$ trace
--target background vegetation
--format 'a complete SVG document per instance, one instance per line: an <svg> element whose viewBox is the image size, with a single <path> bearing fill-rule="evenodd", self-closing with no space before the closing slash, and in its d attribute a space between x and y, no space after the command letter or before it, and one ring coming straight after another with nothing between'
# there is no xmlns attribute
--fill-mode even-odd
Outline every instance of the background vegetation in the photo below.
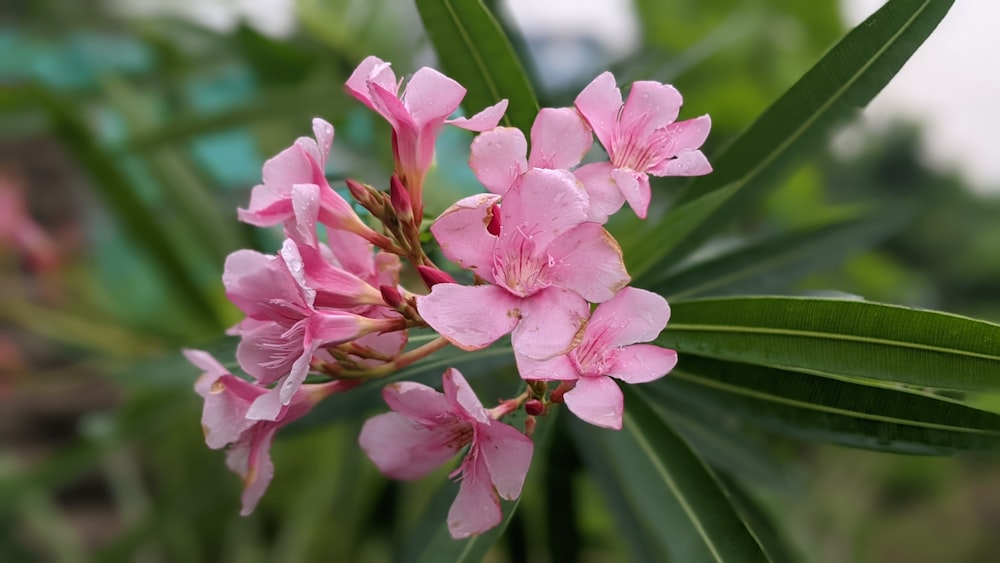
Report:
<svg viewBox="0 0 1000 563"><path fill-rule="evenodd" d="M387 179L392 167L388 127L343 93L342 84L361 58L374 53L405 74L436 60L414 4L406 0L298 0L298 30L289 38L273 39L245 25L221 34L174 18L125 18L109 5L48 0L0 7L0 189L21 199L53 242L55 259L40 262L0 230L0 561L383 561L403 551L438 483L398 484L383 479L355 445L360 422L349 415L378 411L377 404L336 405L288 430L274 446L276 478L253 517L238 517L239 480L225 469L222 453L206 449L199 426L200 402L190 387L197 374L176 352L186 345L231 355L233 344L219 335L240 317L221 292L220 273L225 255L240 247L273 250L279 240L236 223L234 208L244 205L264 159L309 130L309 117L320 115L336 125L332 175ZM804 161L766 198L740 209L731 229L693 256L699 266L649 279L678 297L734 293L808 294L831 289L873 300L1000 320L1000 202L971 195L959 177L930 172L916 157L914 124L901 124L845 159L823 150ZM790 540L792 561L1000 561L1000 474L992 457L926 458L817 445L814 436L770 431L733 416L718 416L706 458L717 466L734 499L755 499L762 510L751 515ZM833 1L637 0L642 46L619 62L586 37L521 36L498 2L488 2L515 43L543 106L567 104L594 75L610 66L622 83L641 78L672 82L685 94L685 117L710 112L714 129L705 150L710 159L792 85L845 33ZM620 533L621 499L593 482L594 450L578 446L594 437L559 419L545 472L532 472L523 502L490 560L609 561L636 558L636 539ZM442 140L427 196L431 215L476 187L465 162L469 137L452 130ZM672 425L698 433L697 395L686 395L676 388ZM731 284L712 269L744 259L750 271ZM648 233L619 224L623 245L638 244ZM978 407L1000 413L997 395L975 396ZM553 44L585 56L560 60ZM658 189L680 191L682 184L665 182ZM779 254L793 242L796 255Z"/></svg>

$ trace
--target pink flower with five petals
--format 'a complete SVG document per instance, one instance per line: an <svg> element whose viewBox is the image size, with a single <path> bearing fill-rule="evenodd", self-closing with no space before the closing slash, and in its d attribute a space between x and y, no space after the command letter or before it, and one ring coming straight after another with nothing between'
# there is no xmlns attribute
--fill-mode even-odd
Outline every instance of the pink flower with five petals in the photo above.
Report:
<svg viewBox="0 0 1000 563"><path fill-rule="evenodd" d="M587 221L588 197L574 177L565 170L531 169L519 177L498 206L499 196L482 194L461 200L439 217L430 229L448 258L473 271L490 285L466 286L450 283L435 284L430 294L416 299L419 313L432 328L459 348L470 350L482 349L511 331L513 347L519 354L542 360L569 351L590 312L588 303L605 302L629 282L619 246L602 226Z"/></svg>
<svg viewBox="0 0 1000 563"><path fill-rule="evenodd" d="M274 468L268 452L277 430L307 414L315 404L330 394L350 389L360 383L353 381L334 381L322 384L300 386L295 392L289 404L281 408L274 420L262 421L247 419L246 414L256 399L268 393L268 389L234 376L206 352L195 350L184 350L185 357L204 372L195 384L195 389L204 399L202 422L206 443L212 449L226 448L227 466L244 479L241 514L245 516L252 512L272 479Z"/></svg>
<svg viewBox="0 0 1000 563"><path fill-rule="evenodd" d="M425 174L432 164L435 140L441 128L447 124L473 131L485 131L496 127L506 109L507 101L502 101L469 118L447 119L457 110L467 90L450 78L431 68L423 67L413 75L402 94L398 93L400 85L389 64L374 56L370 56L363 60L345 84L346 91L387 120L393 128L392 142L397 174L409 190L414 218L422 218L422 187Z"/></svg>
<svg viewBox="0 0 1000 563"><path fill-rule="evenodd" d="M366 422L359 436L359 444L380 470L389 477L406 480L419 479L448 461L461 449L468 445L469 449L460 466L451 476L462 475L458 494L448 514L448 525L451 535L457 539L481 533L499 524L503 517L497 496L510 500L516 499L520 495L533 451L533 445L530 439L513 427L493 419L483 406L460 372L449 368L442 377L444 394L420 383L406 382L391 384L383 388L383 397L393 411L376 416Z"/></svg>
<svg viewBox="0 0 1000 563"><path fill-rule="evenodd" d="M621 93L611 72L604 72L593 80L576 98L575 107L591 127L610 157L610 162L589 164L578 170L578 175L592 194L602 194L601 199L624 198L640 218L645 218L651 197L648 173L657 176L696 176L710 173L712 168L699 148L707 137L711 123L708 115L675 123L683 99L674 87L651 81L638 81L633 84L627 100L623 104ZM618 190L622 196L615 196L611 190Z"/></svg>
<svg viewBox="0 0 1000 563"><path fill-rule="evenodd" d="M621 391L611 377L630 383L641 383L658 379L670 371L677 363L676 351L639 343L654 340L666 326L671 311L664 298L652 292L629 287L622 289L613 299L598 306L590 318L579 344L567 354L540 361L518 354L516 358L519 372L524 379L575 381L575 387L564 395L564 402L571 411L584 421L607 428L620 429L622 425L623 399Z"/></svg>

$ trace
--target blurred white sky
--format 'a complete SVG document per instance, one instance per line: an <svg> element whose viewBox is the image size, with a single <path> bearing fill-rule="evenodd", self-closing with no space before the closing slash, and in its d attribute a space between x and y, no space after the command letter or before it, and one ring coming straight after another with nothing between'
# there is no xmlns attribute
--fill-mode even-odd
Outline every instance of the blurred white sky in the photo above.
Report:
<svg viewBox="0 0 1000 563"><path fill-rule="evenodd" d="M938 169L958 169L976 190L1000 193L1000 145L997 141L1000 123L1000 66L994 60L1000 53L1000 34L994 29L1000 18L1000 0L958 0L934 33L864 113L863 123L837 141L842 145L858 138L859 129L878 129L897 118L918 121L924 125L922 147L926 160ZM638 43L638 23L631 8L632 0L507 0L508 8L520 27L527 33L588 34L618 56L625 56ZM284 35L294 29L294 0L113 0L126 12L141 14L169 12L186 16L216 30L232 29L241 18L270 35ZM841 0L845 22L854 26L883 4L885 0Z"/></svg>

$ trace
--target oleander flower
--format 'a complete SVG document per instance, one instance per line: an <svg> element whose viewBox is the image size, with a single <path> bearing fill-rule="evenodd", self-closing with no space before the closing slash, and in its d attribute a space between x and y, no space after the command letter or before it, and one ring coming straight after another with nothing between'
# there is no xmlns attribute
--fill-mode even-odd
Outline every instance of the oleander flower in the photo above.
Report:
<svg viewBox="0 0 1000 563"><path fill-rule="evenodd" d="M418 383L404 382L390 384L383 389L383 397L393 412L377 415L366 422L359 437L359 444L383 474L393 478L407 480L419 479L445 463L463 448L470 446L461 464L451 477L460 476L461 482L458 494L448 514L448 525L451 535L457 539L481 533L499 524L502 514L498 496L508 500L516 499L520 495L533 451L533 444L529 438L513 427L493 419L481 403L460 372L449 368L442 376L443 393Z"/></svg>

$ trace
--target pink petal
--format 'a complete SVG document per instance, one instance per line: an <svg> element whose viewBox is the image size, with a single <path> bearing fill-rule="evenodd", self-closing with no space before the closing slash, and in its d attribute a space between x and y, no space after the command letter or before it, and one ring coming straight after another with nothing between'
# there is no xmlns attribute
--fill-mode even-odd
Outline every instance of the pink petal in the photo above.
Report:
<svg viewBox="0 0 1000 563"><path fill-rule="evenodd" d="M286 337L288 327L273 321L260 321L253 319L247 319L238 326L238 333L242 336L236 351L236 357L242 369L262 384L270 384L286 375L301 352L301 339L290 339Z"/></svg>
<svg viewBox="0 0 1000 563"><path fill-rule="evenodd" d="M677 152L688 150L695 150L700 148L706 140L711 128L711 119L709 115L704 115L697 118L671 124L666 127L666 131L671 137L673 146L677 148Z"/></svg>
<svg viewBox="0 0 1000 563"><path fill-rule="evenodd" d="M397 413L391 412L376 416L366 421L359 435L359 445L382 473L394 479L411 480L422 478L451 459L472 437L471 426L468 426L467 438L464 442L455 440L456 433L453 427L447 426L428 427Z"/></svg>
<svg viewBox="0 0 1000 563"><path fill-rule="evenodd" d="M378 111L372 103L369 87L369 82L374 79L380 81L384 87L392 89L395 84L395 78L388 64L376 57L370 56L362 61L349 78L345 84L345 90L372 110Z"/></svg>
<svg viewBox="0 0 1000 563"><path fill-rule="evenodd" d="M301 288L291 276L280 258L249 250L243 249L231 253L226 259L223 276L223 281L227 297L248 316L264 320L271 319L293 319L302 315L302 309L307 306L306 298L302 293Z"/></svg>
<svg viewBox="0 0 1000 563"><path fill-rule="evenodd" d="M508 100L505 99L492 106L486 108L470 118L460 117L453 119L447 120L446 123L464 129L477 132L483 132L497 127L505 112L508 106Z"/></svg>
<svg viewBox="0 0 1000 563"><path fill-rule="evenodd" d="M266 388L256 386L231 375L226 375L219 378L211 387L209 393L205 395L205 399L201 421L208 447L214 449L219 449L238 441L242 433L257 422L246 419L245 415L250 404L257 397L267 392Z"/></svg>
<svg viewBox="0 0 1000 563"><path fill-rule="evenodd" d="M182 352L186 359L195 366L203 371L203 376L198 379L201 386L196 385L196 391L203 396L209 392L209 388L218 378L231 373L209 353L201 350L189 349L183 349Z"/></svg>
<svg viewBox="0 0 1000 563"><path fill-rule="evenodd" d="M533 443L529 438L513 427L498 421L493 421L488 425L478 425L475 447L487 465L492 483L501 497L508 500L513 500L520 496L526 475L529 468L533 451Z"/></svg>
<svg viewBox="0 0 1000 563"><path fill-rule="evenodd" d="M420 314L431 327L457 347L470 351L484 348L511 331L518 322L522 301L503 289L493 285L475 286L463 286L456 284L441 283L434 286L430 294L417 298L417 307Z"/></svg>
<svg viewBox="0 0 1000 563"><path fill-rule="evenodd" d="M586 322L590 311L589 306L583 298L571 291L553 286L538 292L522 301L520 311L521 320L514 329L512 335L512 345L516 353L533 359L544 360L568 352L576 343L578 334Z"/></svg>
<svg viewBox="0 0 1000 563"><path fill-rule="evenodd" d="M227 465L234 471L243 476L245 485L242 497L242 504L241 515L246 516L252 512L263 495L273 477L274 468L269 453L274 433L277 429L277 425L260 425L250 431L251 435L247 438L249 442L242 442L227 452Z"/></svg>
<svg viewBox="0 0 1000 563"><path fill-rule="evenodd" d="M677 355L676 351L646 344L636 344L619 349L613 352L611 365L609 366L607 375L620 379L628 383L645 383L662 377L674 368L677 362Z"/></svg>
<svg viewBox="0 0 1000 563"><path fill-rule="evenodd" d="M277 192L274 187L263 185L257 185L252 190L249 204L247 209L238 209L237 214L240 221L259 227L269 227L280 223L292 217L293 213L291 202L287 195Z"/></svg>
<svg viewBox="0 0 1000 563"><path fill-rule="evenodd" d="M314 183L314 165L308 154L298 144L294 144L265 162L262 173L264 184L270 187L280 194L290 194L293 185L298 184Z"/></svg>
<svg viewBox="0 0 1000 563"><path fill-rule="evenodd" d="M453 412L463 412L471 419L481 424L488 424L490 420L477 396L459 371L450 367L442 376L443 390Z"/></svg>
<svg viewBox="0 0 1000 563"><path fill-rule="evenodd" d="M648 177L644 172L635 172L624 169L616 169L612 171L612 178L630 206L639 218L645 219L651 198L651 192Z"/></svg>
<svg viewBox="0 0 1000 563"><path fill-rule="evenodd" d="M457 109L467 90L457 82L434 69L427 67L422 67L411 77L402 97L416 128L421 129L431 123L441 123Z"/></svg>
<svg viewBox="0 0 1000 563"><path fill-rule="evenodd" d="M318 240L316 230L316 224L318 219L320 206L320 186L313 184L297 184L292 187L291 197L294 220L291 224L286 224L286 232L297 243L318 248Z"/></svg>
<svg viewBox="0 0 1000 563"><path fill-rule="evenodd" d="M408 109L404 103L396 94L394 88L388 88L376 83L369 83L369 89L372 95L372 102L376 111L388 121L397 135L412 137L416 136L418 129Z"/></svg>
<svg viewBox="0 0 1000 563"><path fill-rule="evenodd" d="M546 360L535 360L519 354L514 354L518 371L522 379L531 380L550 380L571 381L577 379L581 376L568 355L558 355Z"/></svg>
<svg viewBox="0 0 1000 563"><path fill-rule="evenodd" d="M477 194L458 201L438 217L430 229L445 256L462 267L470 270L489 282L493 282L493 258L497 237L489 233L486 227L492 218L493 206L500 200L499 196L488 194Z"/></svg>
<svg viewBox="0 0 1000 563"><path fill-rule="evenodd" d="M598 306L591 316L584 339L589 342L596 342L597 347L606 350L630 345L639 342L647 342L657 338L668 322L670 314L669 306L663 297L652 292L636 288L625 287L614 298Z"/></svg>
<svg viewBox="0 0 1000 563"><path fill-rule="evenodd" d="M531 155L528 161L531 167L554 169L568 169L578 165L593 143L593 133L574 108L543 108L538 113L531 130Z"/></svg>
<svg viewBox="0 0 1000 563"><path fill-rule="evenodd" d="M622 105L621 91L616 87L615 78L610 72L604 72L593 80L577 97L574 105L593 130L599 140L606 150L611 151L615 134L618 128L618 115Z"/></svg>
<svg viewBox="0 0 1000 563"><path fill-rule="evenodd" d="M458 419L454 413L450 402L444 394L426 385L407 381L391 383L382 389L382 396L388 406L394 411L408 418L425 425L429 425L446 418L450 415Z"/></svg>
<svg viewBox="0 0 1000 563"><path fill-rule="evenodd" d="M636 81L632 86L619 118L621 132L634 138L641 139L650 135L654 131L671 123L677 118L683 100L679 92L672 86L650 81Z"/></svg>
<svg viewBox="0 0 1000 563"><path fill-rule="evenodd" d="M522 237L531 240L537 250L542 250L567 231L586 221L589 206L586 193L581 185L572 174L564 170L531 169L522 175L506 195L501 206L501 243L505 240L515 247L520 247Z"/></svg>
<svg viewBox="0 0 1000 563"><path fill-rule="evenodd" d="M664 176L699 176L711 173L713 169L707 159L701 151L688 151L679 153L676 158L667 161L658 168L661 172L657 175Z"/></svg>
<svg viewBox="0 0 1000 563"><path fill-rule="evenodd" d="M591 303L601 303L610 299L631 281L625 267L621 250L614 238L602 227L595 223L584 223L571 230L555 241L549 248L549 255L556 263L549 271L549 279L554 284L573 291Z"/></svg>
<svg viewBox="0 0 1000 563"><path fill-rule="evenodd" d="M469 163L479 181L492 193L502 195L506 193L517 177L528 168L525 156L527 149L527 141L519 129L506 127L499 127L480 134L471 143L471 154Z"/></svg>
<svg viewBox="0 0 1000 563"><path fill-rule="evenodd" d="M320 157L317 161L321 168L325 167L326 161L331 149L334 138L334 127L328 122L320 118L314 118L312 122L313 129L319 150Z"/></svg>
<svg viewBox="0 0 1000 563"><path fill-rule="evenodd" d="M575 170L574 175L584 186L589 198L588 220L601 224L605 224L611 215L617 212L625 202L625 198L612 177L613 166L608 162L599 162L585 165Z"/></svg>
<svg viewBox="0 0 1000 563"><path fill-rule="evenodd" d="M460 539L485 532L499 524L502 519L502 511L491 481L488 469L484 460L480 457L470 454L463 462L461 468L462 477L458 494L449 511L447 520L450 533L454 539Z"/></svg>
<svg viewBox="0 0 1000 563"><path fill-rule="evenodd" d="M564 395L564 402L571 411L582 420L597 426L618 430L622 428L623 398L621 391L615 382L607 377L584 377L579 379L575 387Z"/></svg>
<svg viewBox="0 0 1000 563"><path fill-rule="evenodd" d="M362 237L350 232L342 230L330 230L327 234L328 245L332 258L329 262L361 278L370 283L377 282L381 285L376 272L375 257L373 253L373 245Z"/></svg>
<svg viewBox="0 0 1000 563"><path fill-rule="evenodd" d="M281 390L280 386L272 389L265 394L257 398L250 406L246 415L246 419L257 421L275 421L280 419L285 408L286 404L282 402L280 395Z"/></svg>

